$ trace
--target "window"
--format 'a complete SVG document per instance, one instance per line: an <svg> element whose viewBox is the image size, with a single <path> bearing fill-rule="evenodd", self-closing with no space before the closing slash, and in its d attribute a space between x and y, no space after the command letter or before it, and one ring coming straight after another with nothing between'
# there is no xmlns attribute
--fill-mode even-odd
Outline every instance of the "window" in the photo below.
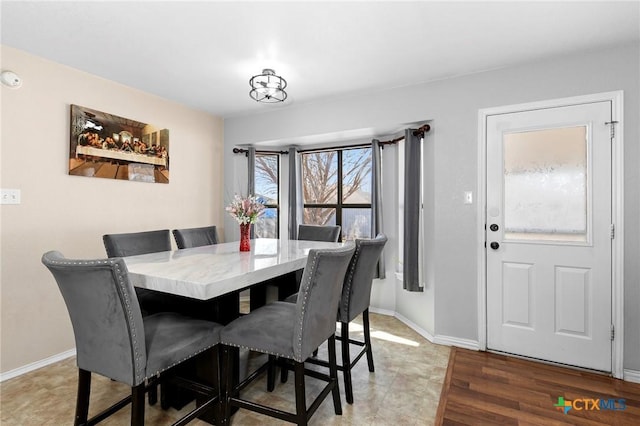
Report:
<svg viewBox="0 0 640 426"><path fill-rule="evenodd" d="M321 225L340 225L342 229L342 240L352 240L356 238L369 238L371 234L371 211L372 167L371 149L366 147L302 153L302 187L304 208L303 217L303 223Z"/></svg>
<svg viewBox="0 0 640 426"><path fill-rule="evenodd" d="M264 214L259 218L254 227L255 238L278 238L279 234L279 154L266 154L256 153L255 162L255 194L267 207Z"/></svg>

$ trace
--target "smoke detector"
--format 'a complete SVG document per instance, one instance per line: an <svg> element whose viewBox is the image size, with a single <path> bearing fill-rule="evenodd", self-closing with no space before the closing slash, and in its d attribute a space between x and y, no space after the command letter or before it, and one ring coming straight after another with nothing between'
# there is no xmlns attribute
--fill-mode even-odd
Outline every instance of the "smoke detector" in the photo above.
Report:
<svg viewBox="0 0 640 426"><path fill-rule="evenodd" d="M15 89L21 87L22 83L22 79L15 73L9 70L5 70L0 73L0 80L2 84Z"/></svg>

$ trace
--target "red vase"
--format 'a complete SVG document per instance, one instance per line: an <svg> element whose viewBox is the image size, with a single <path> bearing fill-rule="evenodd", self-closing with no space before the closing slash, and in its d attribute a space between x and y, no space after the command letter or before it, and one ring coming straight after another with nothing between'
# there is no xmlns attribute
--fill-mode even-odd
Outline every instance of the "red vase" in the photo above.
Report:
<svg viewBox="0 0 640 426"><path fill-rule="evenodd" d="M240 250L241 252L250 251L251 247L250 246L250 224L240 224Z"/></svg>

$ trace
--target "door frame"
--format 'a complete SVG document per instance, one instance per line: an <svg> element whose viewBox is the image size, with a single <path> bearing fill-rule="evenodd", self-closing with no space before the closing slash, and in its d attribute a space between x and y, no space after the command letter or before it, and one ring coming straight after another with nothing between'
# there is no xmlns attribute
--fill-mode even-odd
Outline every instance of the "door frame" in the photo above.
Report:
<svg viewBox="0 0 640 426"><path fill-rule="evenodd" d="M487 188L486 177L487 130L486 123L489 116L503 114L605 101L612 102L612 119L615 123L615 135L612 142L612 221L615 228L615 236L612 242L612 323L615 329L615 337L612 343L612 377L623 379L624 329L624 288L623 283L624 261L624 201L623 138L624 134L623 119L623 90L512 105L480 109L478 115L478 144L477 209L477 249L478 346L480 350L487 350L487 291L486 284L487 262L485 245L486 237L486 192Z"/></svg>

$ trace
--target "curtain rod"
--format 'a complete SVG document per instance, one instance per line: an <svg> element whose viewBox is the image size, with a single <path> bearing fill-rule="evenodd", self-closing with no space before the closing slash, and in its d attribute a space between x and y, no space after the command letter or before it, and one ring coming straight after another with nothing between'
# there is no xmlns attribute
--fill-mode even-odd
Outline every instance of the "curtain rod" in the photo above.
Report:
<svg viewBox="0 0 640 426"><path fill-rule="evenodd" d="M266 151L260 150L256 150L256 154L288 154L288 151L274 151L264 150ZM246 157L247 156L249 151L248 149L237 148L233 148L233 154L244 153Z"/></svg>
<svg viewBox="0 0 640 426"><path fill-rule="evenodd" d="M366 147L370 147L372 143L365 143L363 144L350 145L342 146L334 146L322 148L315 148L311 149L297 150L298 153L319 152L325 151L329 151L343 149L359 148Z"/></svg>
<svg viewBox="0 0 640 426"><path fill-rule="evenodd" d="M424 133L430 131L430 124L426 124L418 128L413 131L413 135L416 136L424 137ZM386 145L395 144L400 141L404 139L404 136L399 137L388 141L382 141L378 143L383 147Z"/></svg>
<svg viewBox="0 0 640 426"><path fill-rule="evenodd" d="M299 153L314 152L326 151L338 149L358 148L371 146L370 142L364 144L360 144L343 146L311 149L299 150L295 150ZM430 124L426 124L413 131L414 136L424 137L424 133L430 131ZM385 145L397 144L396 143L404 139L404 135L388 141L382 141L378 143L383 149ZM272 154L288 154L288 151L256 151L257 154L261 153ZM248 156L248 149L234 148L232 153L245 153L245 156Z"/></svg>

